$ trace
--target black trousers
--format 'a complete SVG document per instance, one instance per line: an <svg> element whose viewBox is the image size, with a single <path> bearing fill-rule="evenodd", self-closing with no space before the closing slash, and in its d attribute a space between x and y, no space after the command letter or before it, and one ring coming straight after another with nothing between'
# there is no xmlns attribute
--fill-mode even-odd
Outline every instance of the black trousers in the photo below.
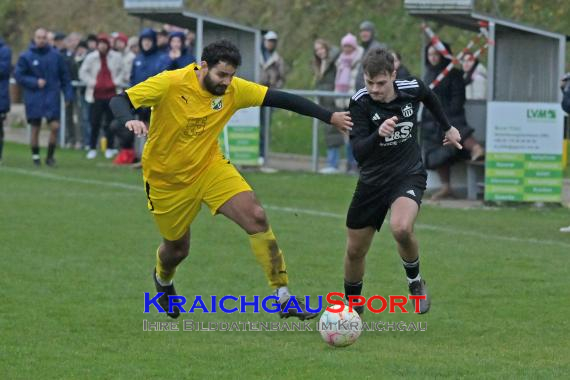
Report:
<svg viewBox="0 0 570 380"><path fill-rule="evenodd" d="M5 114L0 113L0 159L2 159L3 144L4 138L4 124Z"/></svg>
<svg viewBox="0 0 570 380"><path fill-rule="evenodd" d="M116 119L111 122L111 129L117 138L121 149L133 149L135 144L135 136L133 132L127 129L124 125L120 125ZM142 107L144 108L140 108L136 111L137 119L144 122L148 125L150 122L151 111L150 108L146 108Z"/></svg>
<svg viewBox="0 0 570 380"><path fill-rule="evenodd" d="M121 149L133 149L134 147L135 136L133 132L129 130L123 125L119 124L118 120L114 119L111 123L111 129L115 135L118 139L119 145Z"/></svg>
<svg viewBox="0 0 570 380"><path fill-rule="evenodd" d="M114 134L110 127L111 122L113 119L113 115L109 105L111 99L100 100L96 99L90 108L90 120L91 126L90 149L96 149L97 145L97 140L102 126L107 139L107 148L112 149L114 145Z"/></svg>

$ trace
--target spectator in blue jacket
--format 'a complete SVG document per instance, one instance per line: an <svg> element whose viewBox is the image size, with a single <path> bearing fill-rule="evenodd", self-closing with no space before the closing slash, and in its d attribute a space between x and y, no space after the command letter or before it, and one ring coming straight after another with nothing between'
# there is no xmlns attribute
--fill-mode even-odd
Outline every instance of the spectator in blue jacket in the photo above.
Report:
<svg viewBox="0 0 570 380"><path fill-rule="evenodd" d="M155 31L149 28L144 28L139 35L139 45L140 53L134 58L130 81L130 85L133 86L143 81L152 76L156 75L164 70L164 61L161 54L157 48L157 36Z"/></svg>
<svg viewBox="0 0 570 380"><path fill-rule="evenodd" d="M161 28L156 34L156 43L157 49L161 54L168 53L169 47L168 42L169 44L169 33L165 28Z"/></svg>
<svg viewBox="0 0 570 380"><path fill-rule="evenodd" d="M169 44L168 42L169 49L167 53L163 55L164 64L163 65L166 70L174 70L179 69L185 67L190 64L195 62L195 58L186 46L185 43L186 40L183 32L176 31L171 33L169 39Z"/></svg>
<svg viewBox="0 0 570 380"><path fill-rule="evenodd" d="M26 115L28 122L32 127L31 142L32 158L35 165L40 167L39 142L39 132L42 120L45 117L51 129L46 162L48 166L55 166L54 156L60 117L60 93L64 92L65 102L73 101L73 91L67 66L61 54L47 43L47 32L45 28L40 28L35 31L33 40L27 50L21 54L16 65L15 75L17 82L24 88L24 99Z"/></svg>
<svg viewBox="0 0 570 380"><path fill-rule="evenodd" d="M4 133L3 125L6 115L10 109L9 85L9 81L11 70L11 49L5 44L3 39L0 37L0 164L2 161L2 157Z"/></svg>
<svg viewBox="0 0 570 380"><path fill-rule="evenodd" d="M166 63L165 54L158 50L157 39L157 33L152 29L146 28L141 31L139 38L139 52L133 62L130 79L130 85L133 86L165 70ZM121 150L114 162L117 164L125 164L130 163L135 159L134 146L135 137L133 133L127 129L113 122L113 130L118 138ZM148 124L150 120L150 109L146 108L142 108L137 111L139 119Z"/></svg>

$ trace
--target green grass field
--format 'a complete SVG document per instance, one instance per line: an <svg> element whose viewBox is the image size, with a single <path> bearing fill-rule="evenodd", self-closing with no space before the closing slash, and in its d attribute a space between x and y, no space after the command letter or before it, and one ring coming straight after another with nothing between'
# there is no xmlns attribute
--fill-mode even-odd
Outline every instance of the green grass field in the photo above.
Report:
<svg viewBox="0 0 570 380"><path fill-rule="evenodd" d="M311 155L312 151L312 127L313 119L299 115L289 111L275 109L272 113L272 118L270 134L270 148L271 152L288 153ZM322 156L326 156L326 146L324 142L324 132L321 127L319 130L319 151Z"/></svg>
<svg viewBox="0 0 570 380"><path fill-rule="evenodd" d="M144 292L154 291L150 276L154 261L154 253L160 239L147 210L139 173L130 169L113 167L101 157L89 163L79 151L58 151L59 168L33 168L27 147L8 143L0 173L0 251L2 260L0 322L0 379L148 379L159 378L208 379L465 378L566 378L570 372L568 277L570 270L570 236L558 232L559 227L570 224L570 211L560 208L533 209L525 206L513 208L449 209L424 206L416 226L422 253L422 271L433 295L432 310L427 315L387 314L365 314L365 321L427 322L427 332L365 332L353 346L337 350L324 344L317 332L142 332L143 321L167 321L166 316L143 313ZM345 240L344 216L356 178L284 173L271 174L245 174L263 202L287 260L292 290L297 294L322 295L332 291L342 291L342 263ZM270 292L249 248L248 239L240 229L222 217L212 217L204 209L192 229L193 239L189 259L179 268L176 279L178 292L190 298L194 295L266 295ZM376 238L368 258L364 295L406 294L405 276L389 233L384 229ZM182 316L199 322L277 321L275 314L199 314Z"/></svg>

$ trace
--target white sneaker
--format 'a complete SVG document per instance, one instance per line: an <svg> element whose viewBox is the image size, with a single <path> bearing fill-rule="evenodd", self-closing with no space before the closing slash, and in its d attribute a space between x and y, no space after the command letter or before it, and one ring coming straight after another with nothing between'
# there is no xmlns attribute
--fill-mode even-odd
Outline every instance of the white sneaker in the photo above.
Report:
<svg viewBox="0 0 570 380"><path fill-rule="evenodd" d="M564 227L560 228L560 232L569 233L570 231L570 226L566 226L568 227Z"/></svg>
<svg viewBox="0 0 570 380"><path fill-rule="evenodd" d="M118 154L118 151L115 149L106 149L105 152L105 158L107 159L111 159L116 155Z"/></svg>
<svg viewBox="0 0 570 380"><path fill-rule="evenodd" d="M86 157L88 159L95 159L97 155L97 151L93 149L90 149L87 154Z"/></svg>
<svg viewBox="0 0 570 380"><path fill-rule="evenodd" d="M336 168L332 167L326 167L320 170L319 171L320 174L335 174L340 173L340 170Z"/></svg>

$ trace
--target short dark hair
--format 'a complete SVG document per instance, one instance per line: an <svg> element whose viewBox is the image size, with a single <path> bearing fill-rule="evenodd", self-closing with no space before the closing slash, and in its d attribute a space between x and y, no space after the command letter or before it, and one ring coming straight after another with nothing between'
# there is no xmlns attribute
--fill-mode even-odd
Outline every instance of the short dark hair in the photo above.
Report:
<svg viewBox="0 0 570 380"><path fill-rule="evenodd" d="M212 67L220 62L224 62L229 64L237 68L241 65L241 55L238 48L234 44L227 40L223 39L212 43L206 46L203 50L201 59L207 62L208 67Z"/></svg>
<svg viewBox="0 0 570 380"><path fill-rule="evenodd" d="M367 74L371 77L375 77L379 74L386 73L391 76L395 68L394 65L394 58L391 52L385 49L381 48L376 48L370 50L365 56L362 62L363 72Z"/></svg>

